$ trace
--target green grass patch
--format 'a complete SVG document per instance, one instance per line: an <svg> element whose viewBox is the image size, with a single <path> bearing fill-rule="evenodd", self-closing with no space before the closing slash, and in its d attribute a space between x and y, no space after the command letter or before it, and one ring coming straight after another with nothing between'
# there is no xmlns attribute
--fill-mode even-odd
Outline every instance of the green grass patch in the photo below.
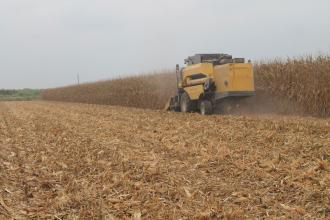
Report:
<svg viewBox="0 0 330 220"><path fill-rule="evenodd" d="M14 90L10 90L0 89L0 101L29 101L36 100L40 98L41 90L35 89L26 89Z"/></svg>

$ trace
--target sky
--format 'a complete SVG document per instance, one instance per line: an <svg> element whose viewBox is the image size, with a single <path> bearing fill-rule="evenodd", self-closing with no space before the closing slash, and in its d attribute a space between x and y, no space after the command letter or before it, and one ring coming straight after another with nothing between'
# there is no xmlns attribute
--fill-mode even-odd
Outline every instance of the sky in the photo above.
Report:
<svg viewBox="0 0 330 220"><path fill-rule="evenodd" d="M170 69L174 69L177 63L183 65L183 60L188 56L198 53L228 53L236 57L244 57L253 61L323 53L330 53L330 1L326 0L206 0L58 0L0 0L0 88L47 88L64 86L76 83L78 73L81 83Z"/></svg>

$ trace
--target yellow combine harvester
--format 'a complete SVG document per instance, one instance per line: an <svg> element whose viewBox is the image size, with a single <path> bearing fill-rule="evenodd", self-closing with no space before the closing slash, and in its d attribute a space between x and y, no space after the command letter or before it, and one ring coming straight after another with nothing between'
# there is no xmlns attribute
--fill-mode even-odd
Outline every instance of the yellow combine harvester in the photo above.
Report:
<svg viewBox="0 0 330 220"><path fill-rule="evenodd" d="M207 115L212 114L215 107L227 99L238 99L255 95L253 67L250 62L246 63L245 62L244 58L232 58L232 56L227 54L197 54L184 60L187 67L180 69L178 64L176 68L178 93L170 99L165 108L167 110L186 112L194 112L199 110L202 115Z"/></svg>

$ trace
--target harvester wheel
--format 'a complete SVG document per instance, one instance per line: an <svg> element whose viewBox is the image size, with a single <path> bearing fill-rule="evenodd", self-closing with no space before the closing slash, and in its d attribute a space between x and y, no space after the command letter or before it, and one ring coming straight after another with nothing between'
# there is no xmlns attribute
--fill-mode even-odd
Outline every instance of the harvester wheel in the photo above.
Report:
<svg viewBox="0 0 330 220"><path fill-rule="evenodd" d="M207 100L202 100L200 104L200 113L203 115L211 115L213 111L212 105L211 101Z"/></svg>
<svg viewBox="0 0 330 220"><path fill-rule="evenodd" d="M181 112L185 112L184 113L193 111L193 103L190 99L187 93L184 92L181 96L180 99L180 106Z"/></svg>

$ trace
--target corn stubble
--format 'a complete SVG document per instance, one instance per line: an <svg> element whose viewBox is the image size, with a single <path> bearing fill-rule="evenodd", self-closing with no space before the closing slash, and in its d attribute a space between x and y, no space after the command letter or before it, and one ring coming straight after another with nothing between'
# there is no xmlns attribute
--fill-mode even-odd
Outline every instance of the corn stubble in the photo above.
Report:
<svg viewBox="0 0 330 220"><path fill-rule="evenodd" d="M282 60L277 60L257 63L255 66L255 80L257 91L257 96L244 104L243 112L270 112L275 110L276 113L291 114L306 114L318 116L330 116L330 58L326 56L319 56L315 58L311 57ZM45 100L75 102L98 104L115 105L144 108L153 109L162 109L170 97L176 93L176 78L174 72L168 71L168 72L130 77L99 82L46 90L41 96ZM253 104L253 108L248 106Z"/></svg>
<svg viewBox="0 0 330 220"><path fill-rule="evenodd" d="M330 213L330 187L329 119L304 117L256 116L252 117L227 115L206 117L196 114L177 114L168 112L121 107L65 103L43 102L0 102L0 219L125 219L129 220L150 219L295 219L329 219Z"/></svg>

